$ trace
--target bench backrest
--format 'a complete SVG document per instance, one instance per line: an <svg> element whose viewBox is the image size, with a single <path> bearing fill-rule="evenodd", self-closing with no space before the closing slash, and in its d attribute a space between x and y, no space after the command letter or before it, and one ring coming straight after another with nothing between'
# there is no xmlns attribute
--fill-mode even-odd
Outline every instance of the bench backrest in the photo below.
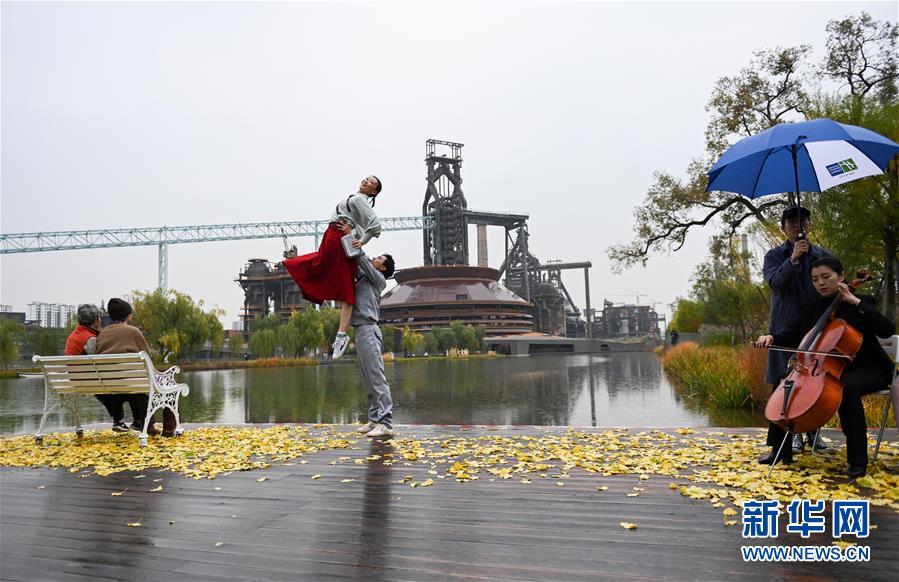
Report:
<svg viewBox="0 0 899 582"><path fill-rule="evenodd" d="M154 376L150 373L152 364L147 353L141 352L134 354L114 354L71 356L34 356L33 360L42 370L46 385L50 389L62 394L133 393L149 391Z"/></svg>

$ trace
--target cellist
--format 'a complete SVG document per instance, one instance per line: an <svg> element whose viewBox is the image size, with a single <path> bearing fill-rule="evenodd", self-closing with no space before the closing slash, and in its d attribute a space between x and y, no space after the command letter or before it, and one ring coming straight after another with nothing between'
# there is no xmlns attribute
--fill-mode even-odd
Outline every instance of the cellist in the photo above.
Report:
<svg viewBox="0 0 899 582"><path fill-rule="evenodd" d="M811 280L818 297L803 309L797 323L777 334L760 336L755 344L759 347L767 347L773 344L790 347L798 346L804 335L813 328L838 293L842 299L834 314L862 334L862 343L853 361L844 369L840 379L843 384L843 391L838 413L846 442L849 478L855 478L865 475L867 466L867 426L861 396L880 390L892 382L895 366L878 341L878 337L887 338L895 334L895 324L877 311L872 296L855 296L844 281L844 271L842 263L834 257L822 257L811 263ZM770 454L758 461L769 465L774 459L778 446L773 446Z"/></svg>

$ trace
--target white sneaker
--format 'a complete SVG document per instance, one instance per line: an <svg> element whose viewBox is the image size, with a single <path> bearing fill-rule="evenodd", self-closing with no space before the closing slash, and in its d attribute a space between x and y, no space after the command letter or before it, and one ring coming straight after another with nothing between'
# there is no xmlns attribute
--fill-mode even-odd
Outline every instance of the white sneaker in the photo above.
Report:
<svg viewBox="0 0 899 582"><path fill-rule="evenodd" d="M372 437L391 436L395 433L392 429L383 424L377 423L366 435L368 437Z"/></svg>
<svg viewBox="0 0 899 582"><path fill-rule="evenodd" d="M348 345L349 339L348 333L344 335L337 335L333 344L332 345L332 359L337 359L341 357L344 353Z"/></svg>
<svg viewBox="0 0 899 582"><path fill-rule="evenodd" d="M355 432L362 434L365 434L369 432L374 429L377 425L376 423L369 421L364 425L356 429Z"/></svg>

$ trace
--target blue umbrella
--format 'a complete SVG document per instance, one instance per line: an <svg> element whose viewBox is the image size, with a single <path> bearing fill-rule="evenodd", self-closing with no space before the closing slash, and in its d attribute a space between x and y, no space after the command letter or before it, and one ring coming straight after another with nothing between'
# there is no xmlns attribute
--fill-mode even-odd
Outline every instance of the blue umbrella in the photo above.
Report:
<svg viewBox="0 0 899 582"><path fill-rule="evenodd" d="M751 199L768 195L795 191L797 204L801 203L799 191L818 192L867 176L882 174L889 162L899 151L899 144L865 128L835 122L829 119L816 119L804 122L779 124L759 134L742 139L726 151L709 172L707 191L726 191L742 194Z"/></svg>

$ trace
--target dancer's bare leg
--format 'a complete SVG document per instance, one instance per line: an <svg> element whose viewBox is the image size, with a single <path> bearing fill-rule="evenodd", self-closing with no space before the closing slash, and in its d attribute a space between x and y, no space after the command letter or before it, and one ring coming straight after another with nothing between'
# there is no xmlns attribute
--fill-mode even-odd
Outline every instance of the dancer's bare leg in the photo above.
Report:
<svg viewBox="0 0 899 582"><path fill-rule="evenodd" d="M352 304L349 304L343 301L337 301L340 310L339 333L346 333L348 327L352 312Z"/></svg>

